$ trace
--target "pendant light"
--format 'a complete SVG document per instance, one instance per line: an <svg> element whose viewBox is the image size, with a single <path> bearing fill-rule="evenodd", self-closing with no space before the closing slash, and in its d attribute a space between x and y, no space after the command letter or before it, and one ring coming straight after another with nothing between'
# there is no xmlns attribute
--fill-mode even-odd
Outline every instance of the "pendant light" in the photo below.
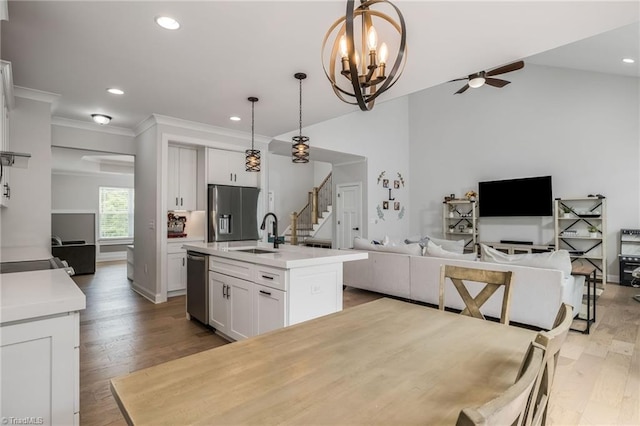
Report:
<svg viewBox="0 0 640 426"><path fill-rule="evenodd" d="M245 170L249 172L260 172L260 151L254 149L254 108L255 104L259 99L256 97L249 97L248 99L252 104L252 110L251 133L251 149L245 151L246 155L245 160Z"/></svg>
<svg viewBox="0 0 640 426"><path fill-rule="evenodd" d="M292 138L293 143L292 150L292 163L309 163L309 138L302 135L302 80L308 76L304 73L295 73L294 77L299 80L299 135Z"/></svg>

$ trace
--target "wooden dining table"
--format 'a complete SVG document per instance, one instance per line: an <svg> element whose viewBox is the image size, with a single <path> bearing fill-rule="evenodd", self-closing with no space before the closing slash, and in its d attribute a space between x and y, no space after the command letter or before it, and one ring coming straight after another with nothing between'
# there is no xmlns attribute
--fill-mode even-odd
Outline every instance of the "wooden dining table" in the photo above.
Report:
<svg viewBox="0 0 640 426"><path fill-rule="evenodd" d="M306 425L389 424L454 425L461 408L480 405L506 390L515 380L519 366L530 341L536 336L534 331L464 316L394 299L383 298L326 316L148 368L111 380L111 389L126 420L134 425L212 425L249 424L262 425L283 424Z"/></svg>

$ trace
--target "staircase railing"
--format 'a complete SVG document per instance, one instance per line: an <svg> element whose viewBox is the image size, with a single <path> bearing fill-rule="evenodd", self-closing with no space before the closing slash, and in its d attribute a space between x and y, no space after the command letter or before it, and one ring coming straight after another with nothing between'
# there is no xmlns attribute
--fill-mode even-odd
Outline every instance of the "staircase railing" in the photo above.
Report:
<svg viewBox="0 0 640 426"><path fill-rule="evenodd" d="M301 236L306 237L310 235L314 224L317 224L320 213L328 210L328 206L332 204L332 173L329 173L327 177L322 182L319 187L315 187L309 193L308 203L298 212L293 212L291 216L291 245L297 245Z"/></svg>

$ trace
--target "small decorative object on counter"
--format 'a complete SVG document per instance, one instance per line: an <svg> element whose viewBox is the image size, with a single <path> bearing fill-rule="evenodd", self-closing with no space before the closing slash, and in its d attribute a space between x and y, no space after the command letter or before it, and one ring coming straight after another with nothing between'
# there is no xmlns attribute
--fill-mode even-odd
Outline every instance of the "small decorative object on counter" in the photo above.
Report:
<svg viewBox="0 0 640 426"><path fill-rule="evenodd" d="M185 216L179 216L169 211L168 216L167 230L168 232L168 238L178 238L185 237L188 235L184 231L185 224L187 220Z"/></svg>
<svg viewBox="0 0 640 426"><path fill-rule="evenodd" d="M475 191L471 190L465 193L465 197L470 201L475 201L477 198L477 194Z"/></svg>

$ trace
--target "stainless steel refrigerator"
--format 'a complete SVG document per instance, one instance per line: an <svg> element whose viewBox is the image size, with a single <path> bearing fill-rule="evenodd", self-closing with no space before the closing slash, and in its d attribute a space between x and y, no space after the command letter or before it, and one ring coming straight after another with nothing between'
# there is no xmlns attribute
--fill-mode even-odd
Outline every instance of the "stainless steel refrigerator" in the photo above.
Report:
<svg viewBox="0 0 640 426"><path fill-rule="evenodd" d="M208 242L225 241L258 240L258 222L257 213L259 188L221 185L208 185Z"/></svg>

